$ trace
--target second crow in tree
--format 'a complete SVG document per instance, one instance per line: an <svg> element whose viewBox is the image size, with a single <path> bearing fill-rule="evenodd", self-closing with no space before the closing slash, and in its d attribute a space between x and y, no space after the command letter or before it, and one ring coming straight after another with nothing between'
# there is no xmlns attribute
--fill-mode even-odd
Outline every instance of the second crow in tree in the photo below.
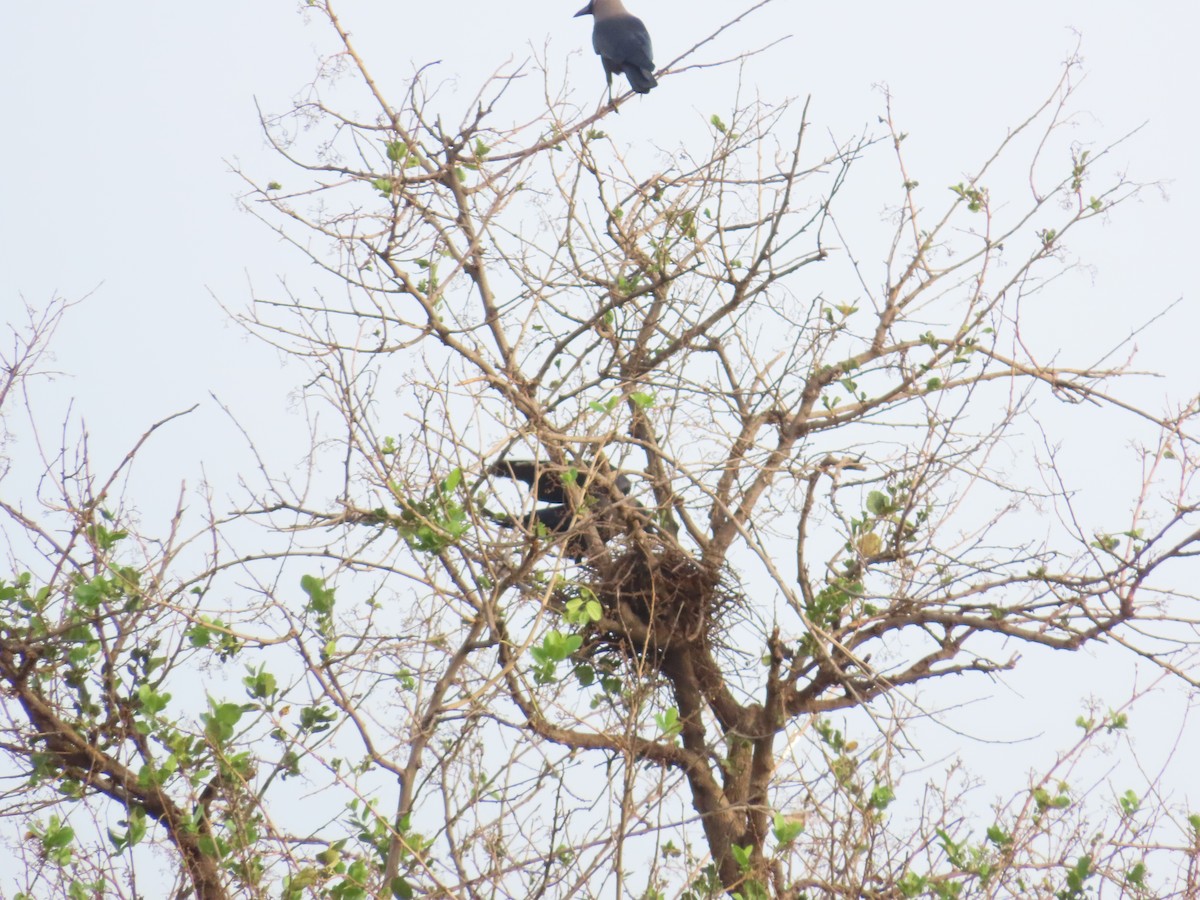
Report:
<svg viewBox="0 0 1200 900"><path fill-rule="evenodd" d="M559 467L548 461L512 459L496 461L489 466L489 474L518 481L530 486L531 492L540 501L562 504L567 502L567 494L563 482L563 474ZM615 485L622 494L628 494L633 487L627 475L618 473L614 481Z"/></svg>
<svg viewBox="0 0 1200 900"><path fill-rule="evenodd" d="M535 533L541 528L552 535L570 532L576 521L576 512L571 508L564 481L565 471L548 461L512 459L495 461L488 468L488 474L517 481L529 486L531 494L538 500L552 504L540 507L525 515L514 517L504 514L487 513L494 521L506 528L522 528ZM587 494L585 500L592 516L598 516L591 521L599 527L602 541L607 542L617 533L611 515L614 498L597 483L584 484L580 476L576 475ZM623 499L633 488L630 479L624 473L617 473L611 482ZM567 551L569 556L580 558L585 554L581 546L570 546ZM639 508L643 505L630 497L629 501Z"/></svg>

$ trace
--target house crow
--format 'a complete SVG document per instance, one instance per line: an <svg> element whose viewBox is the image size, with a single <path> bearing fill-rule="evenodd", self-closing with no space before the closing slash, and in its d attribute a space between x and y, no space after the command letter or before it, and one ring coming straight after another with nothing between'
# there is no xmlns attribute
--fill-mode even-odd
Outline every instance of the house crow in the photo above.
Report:
<svg viewBox="0 0 1200 900"><path fill-rule="evenodd" d="M567 494L562 478L563 473L550 461L522 460L498 460L489 466L489 473L495 476L507 478L518 481L530 486L532 492L538 500L560 504L567 503ZM629 479L625 474L618 474L615 479L615 485L622 494L628 494L633 487Z"/></svg>
<svg viewBox="0 0 1200 900"><path fill-rule="evenodd" d="M535 533L542 529L551 534L563 534L570 531L575 524L577 512L571 507L563 477L564 472L549 461L521 460L497 460L488 467L489 474L527 484L535 498L553 505L542 506L525 515L513 517L506 514L487 513L495 521L505 528L520 528ZM597 527L602 541L607 542L624 530L613 518L612 506L623 501L612 496L597 483L585 484L581 475L578 483L588 491L585 501L591 517L589 521ZM633 488L629 477L618 472L613 480L613 486L622 497L626 497ZM583 545L576 541L568 541L567 555L577 559L587 555ZM629 501L639 508L643 505L631 497Z"/></svg>
<svg viewBox="0 0 1200 900"><path fill-rule="evenodd" d="M596 53L601 57L606 76L611 103L613 74L625 74L633 90L641 94L647 93L656 86L651 39L645 26L640 19L628 13L620 0L590 0L587 6L578 12L575 16L592 15L594 19L593 44Z"/></svg>

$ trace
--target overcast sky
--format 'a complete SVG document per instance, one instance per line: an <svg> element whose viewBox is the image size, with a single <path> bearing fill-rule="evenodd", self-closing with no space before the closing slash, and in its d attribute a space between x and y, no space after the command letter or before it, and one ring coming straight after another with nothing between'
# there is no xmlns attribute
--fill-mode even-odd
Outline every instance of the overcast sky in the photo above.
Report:
<svg viewBox="0 0 1200 900"><path fill-rule="evenodd" d="M229 171L232 159L267 180L287 173L264 145L255 109L284 110L333 46L319 22L307 22L296 2L104 3L65 0L8 4L0 27L0 105L5 121L0 149L0 304L4 322L19 320L20 304L91 297L70 316L56 344L57 367L66 375L41 394L52 423L70 401L89 424L94 448L112 465L150 422L199 402L201 411L162 439L169 452L162 483L235 469L246 460L222 450L231 434L209 392L258 425L258 442L299 459L303 418L285 403L302 374L282 367L273 352L244 338L217 304L246 305L252 284L269 287L279 275L303 284L306 264L236 205L240 184ZM911 135L912 162L923 185L950 185L970 173L1005 134L1052 90L1064 59L1080 47L1085 75L1075 106L1080 137L1100 145L1145 124L1107 165L1139 181L1163 181L1165 188L1118 212L1075 249L1092 268L1063 288L1075 293L1062 329L1087 340L1091 329L1109 336L1183 297L1165 327L1141 340L1143 365L1171 376L1151 392L1179 397L1200 386L1195 340L1200 320L1194 291L1200 182L1197 174L1200 5L1193 0L1134 5L1106 0L812 3L778 0L717 42L702 58L716 60L790 36L747 66L741 90L769 101L809 96L815 131L847 138L875 123L884 108L880 84L889 86L900 126ZM449 99L469 100L482 75L536 52L571 79L582 105L598 101L604 79L590 47L590 21L571 17L583 0L423 4L353 0L338 9L385 86L399 87L414 67L437 60ZM671 147L673 136L732 106L737 83L732 69L715 69L668 78L605 126L620 144ZM629 0L653 34L658 63L666 64L749 2ZM1066 689L1054 716L1068 716L1089 685ZM864 210L881 214L893 195Z"/></svg>
<svg viewBox="0 0 1200 900"><path fill-rule="evenodd" d="M36 305L56 294L71 299L95 292L72 316L57 345L60 367L75 377L72 392L92 422L105 415L118 446L154 418L203 399L209 389L228 396L253 368L280 371L264 348L243 345L212 297L238 307L249 298L248 278L261 286L305 268L266 229L235 208L239 185L226 163L234 159L266 177L281 167L263 145L254 104L278 112L301 90L332 45L319 24L309 24L295 2L168 4L68 2L10 4L0 36L5 141L0 141L0 305L9 320L21 297ZM887 84L923 184L950 184L970 172L1004 133L1048 93L1064 60L1080 42L1086 74L1078 99L1081 135L1099 143L1147 123L1116 159L1136 181L1165 180L1170 202L1151 201L1122 210L1111 225L1092 230L1095 304L1153 309L1187 293L1192 279L1198 200L1196 98L1200 66L1191 43L1200 23L1200 5L1182 1L1137 8L1117 2L883 3L818 4L779 0L725 35L705 58L718 59L790 34L788 41L751 62L744 89L770 100L811 95L814 130L845 138L875 122L883 107L879 85ZM584 103L601 92L602 74L589 46L589 21L572 18L576 1L467 2L448 14L441 4L371 3L341 3L340 14L387 85L429 61L468 99L482 74L536 51L570 72ZM735 77L729 69L683 75L627 109L610 128L618 141L670 146L673 133L732 106ZM643 2L634 7L650 26L660 64L673 58L741 7L727 2ZM1198 319L1191 301L1169 331L1183 336Z"/></svg>

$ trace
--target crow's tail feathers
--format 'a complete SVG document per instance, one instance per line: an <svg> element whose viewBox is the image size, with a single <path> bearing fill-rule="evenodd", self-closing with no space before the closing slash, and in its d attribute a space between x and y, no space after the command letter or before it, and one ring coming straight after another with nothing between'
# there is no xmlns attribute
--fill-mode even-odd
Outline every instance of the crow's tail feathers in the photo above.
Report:
<svg viewBox="0 0 1200 900"><path fill-rule="evenodd" d="M627 66L625 71L631 87L634 91L640 94L647 94L652 88L656 87L658 83L652 70L638 68L631 66Z"/></svg>
<svg viewBox="0 0 1200 900"><path fill-rule="evenodd" d="M549 506L537 509L526 515L515 517L485 510L486 515L502 527L509 528L518 528L537 533L540 527L550 533L560 533L569 531L574 522L574 516L570 509L565 506Z"/></svg>

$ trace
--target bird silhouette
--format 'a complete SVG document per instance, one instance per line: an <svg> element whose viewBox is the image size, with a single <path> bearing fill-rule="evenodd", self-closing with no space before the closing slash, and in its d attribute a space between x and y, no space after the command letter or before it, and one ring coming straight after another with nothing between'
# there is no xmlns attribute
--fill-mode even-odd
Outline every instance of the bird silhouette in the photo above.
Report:
<svg viewBox="0 0 1200 900"><path fill-rule="evenodd" d="M654 70L652 42L644 23L626 10L621 0L593 0L574 16L593 15L593 48L601 58L605 72L610 102L612 101L612 75L624 74L635 92L645 94L657 85Z"/></svg>
<svg viewBox="0 0 1200 900"><path fill-rule="evenodd" d="M505 528L519 528L536 534L543 530L552 534L563 534L570 531L578 518L587 515L596 526L602 541L607 542L623 530L613 521L612 506L622 498L615 498L596 481L586 483L582 475L576 475L578 483L586 489L583 506L577 510L571 507L564 477L567 471L549 461L515 459L495 461L488 468L488 474L524 483L537 500L549 503L521 516L487 513L491 518ZM619 472L613 479L612 484L623 498L633 489L629 477ZM580 559L585 553L581 543L577 541L568 546L568 555ZM631 498L630 502L641 508L640 502Z"/></svg>

